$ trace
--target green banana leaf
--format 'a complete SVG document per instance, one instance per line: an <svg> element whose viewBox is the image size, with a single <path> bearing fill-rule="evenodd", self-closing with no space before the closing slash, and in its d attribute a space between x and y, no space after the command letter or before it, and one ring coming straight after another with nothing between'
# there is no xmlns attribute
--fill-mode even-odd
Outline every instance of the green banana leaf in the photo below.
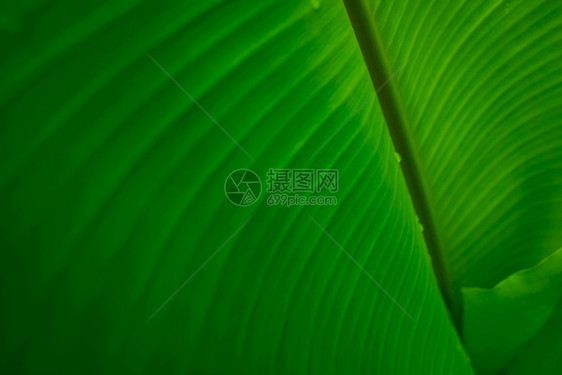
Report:
<svg viewBox="0 0 562 375"><path fill-rule="evenodd" d="M533 267L562 245L562 47L562 4L557 1L437 1L297 0L35 1L0 4L0 73L0 215L1 373L290 373L471 374L473 346L463 345L463 337L482 337L481 326L463 324L474 306L489 312L490 305L463 305L461 287L490 288L521 269ZM336 205L271 205L270 169L338 170ZM561 314L555 308L547 321L508 358L492 365L509 373L531 373L538 357L544 360L544 371L557 372L561 338L548 330L560 326ZM229 194L244 184L255 187L258 179L262 186L251 197ZM249 176L232 171L253 170L257 179L245 180Z"/></svg>
<svg viewBox="0 0 562 375"><path fill-rule="evenodd" d="M455 289L468 286L490 288L516 271L533 265L560 248L562 241L562 109L560 98L562 93L562 4L558 1L494 1L418 1L374 2L375 17L386 51L387 59L392 67L408 62L402 72L394 79L404 121L423 172L431 214L439 239L439 244L448 279Z"/></svg>

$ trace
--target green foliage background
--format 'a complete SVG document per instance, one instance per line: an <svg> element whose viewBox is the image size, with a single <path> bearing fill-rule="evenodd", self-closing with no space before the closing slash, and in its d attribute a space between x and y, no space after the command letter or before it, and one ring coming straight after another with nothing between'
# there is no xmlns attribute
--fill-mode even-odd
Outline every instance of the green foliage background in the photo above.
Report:
<svg viewBox="0 0 562 375"><path fill-rule="evenodd" d="M383 374L560 373L562 348L560 294L562 230L562 3L556 0L520 1L432 1L302 0L28 1L0 3L0 248L0 365L3 373L378 373ZM269 207L263 199L250 207L234 207L223 194L225 177L238 168L252 168L264 181L268 168L330 168L339 169L338 205L329 207ZM394 148L403 156L398 164Z"/></svg>

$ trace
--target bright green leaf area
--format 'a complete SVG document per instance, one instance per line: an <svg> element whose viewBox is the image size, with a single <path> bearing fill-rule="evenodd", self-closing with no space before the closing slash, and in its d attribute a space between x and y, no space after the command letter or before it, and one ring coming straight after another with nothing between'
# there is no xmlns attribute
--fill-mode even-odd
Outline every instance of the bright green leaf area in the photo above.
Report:
<svg viewBox="0 0 562 375"><path fill-rule="evenodd" d="M0 4L0 247L0 373L106 373L469 374L477 370L523 374L560 372L562 310L554 282L562 239L562 3L554 0L502 1L239 0L95 1L32 0ZM335 206L268 206L265 188L269 168L338 169L340 185ZM251 168L262 180L261 199L247 207L234 206L225 195L225 180L232 171ZM490 351L481 339L497 331ZM514 297L508 300L496 295L502 286ZM500 325L477 324L481 316Z"/></svg>
<svg viewBox="0 0 562 375"><path fill-rule="evenodd" d="M458 286L491 287L517 270L531 266L559 248L562 241L562 130L561 117L562 72L560 68L562 53L562 3L555 1L413 2L381 2L376 6L375 18L387 47L388 59L395 68L408 61L404 69L394 80L399 90L401 102L427 182L432 209L451 281Z"/></svg>

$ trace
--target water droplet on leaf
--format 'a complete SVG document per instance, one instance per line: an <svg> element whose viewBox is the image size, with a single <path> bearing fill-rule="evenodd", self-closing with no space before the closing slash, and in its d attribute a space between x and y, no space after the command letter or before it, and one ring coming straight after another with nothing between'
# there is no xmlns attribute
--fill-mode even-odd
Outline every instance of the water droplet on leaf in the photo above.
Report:
<svg viewBox="0 0 562 375"><path fill-rule="evenodd" d="M415 217L416 215L416 221L421 232L425 231L424 230L424 228L420 221L419 217L416 213Z"/></svg>
<svg viewBox="0 0 562 375"><path fill-rule="evenodd" d="M402 162L401 161L401 155L399 153L395 152L395 157L398 163Z"/></svg>

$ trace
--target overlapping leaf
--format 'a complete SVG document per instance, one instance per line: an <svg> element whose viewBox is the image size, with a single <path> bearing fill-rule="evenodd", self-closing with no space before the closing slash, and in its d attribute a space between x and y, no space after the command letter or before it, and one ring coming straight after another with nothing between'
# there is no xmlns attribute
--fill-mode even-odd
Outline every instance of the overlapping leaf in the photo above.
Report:
<svg viewBox="0 0 562 375"><path fill-rule="evenodd" d="M534 267L517 272L501 282L491 290L486 290L478 288L469 288L463 289L463 293L465 309L464 318L464 340L475 367L481 373L496 373L503 368L520 353L525 354L525 345L533 339L545 327L549 326L549 321L559 319L556 313L557 306L562 302L562 250L559 250ZM560 340L556 338L544 343L556 344Z"/></svg>

